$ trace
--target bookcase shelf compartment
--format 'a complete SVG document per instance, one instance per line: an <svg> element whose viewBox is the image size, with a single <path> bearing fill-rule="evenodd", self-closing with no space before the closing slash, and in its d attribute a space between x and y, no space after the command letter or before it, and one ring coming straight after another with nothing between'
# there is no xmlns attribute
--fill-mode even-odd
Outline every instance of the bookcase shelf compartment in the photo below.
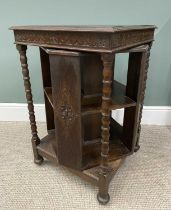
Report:
<svg viewBox="0 0 171 210"><path fill-rule="evenodd" d="M134 101L130 98L125 95L126 87L122 84L114 80L113 82L112 91L112 102L110 107L112 111L113 110L130 107L132 106L136 106L136 102ZM81 109L82 115L90 114L93 113L97 113L101 112L101 98L100 93L98 97L99 102L98 104L84 105L82 105ZM53 108L52 88L50 87L46 87L45 86L44 91L49 101ZM85 100L86 100L86 96L84 99L84 103L86 103Z"/></svg>

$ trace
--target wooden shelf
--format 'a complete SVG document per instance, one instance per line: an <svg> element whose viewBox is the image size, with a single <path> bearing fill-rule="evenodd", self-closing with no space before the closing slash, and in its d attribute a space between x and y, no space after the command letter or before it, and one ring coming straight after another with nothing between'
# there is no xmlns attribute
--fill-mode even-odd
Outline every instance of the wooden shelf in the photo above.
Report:
<svg viewBox="0 0 171 210"><path fill-rule="evenodd" d="M96 105L97 107L97 104L100 104L102 96L100 95L102 94L96 94L92 95L82 95L81 100L81 104L84 106L91 105L89 106Z"/></svg>
<svg viewBox="0 0 171 210"><path fill-rule="evenodd" d="M126 93L126 86L116 81L113 81L112 94L112 101L111 110L123 108L134 106L136 105L136 102L134 101L130 98L125 95Z"/></svg>
<svg viewBox="0 0 171 210"><path fill-rule="evenodd" d="M129 98L130 97L125 96L125 91L126 89L124 85L116 81L113 82L112 95L112 99L111 110L119 109L134 106L136 105L136 102ZM85 105L82 106L82 115L90 114L93 113L97 113L101 112L101 107L100 102L99 104ZM53 108L52 90L52 88L51 87L47 87L45 88L44 89L45 95L46 95L49 101Z"/></svg>
<svg viewBox="0 0 171 210"><path fill-rule="evenodd" d="M87 104L96 104L95 106L97 107L97 102L99 102L101 98L101 94L96 94L92 95L82 96L81 100L81 104L85 106L86 105L87 107ZM45 87L44 90L46 96L52 107L53 107L53 103L52 92L52 88L50 87Z"/></svg>
<svg viewBox="0 0 171 210"><path fill-rule="evenodd" d="M48 135L43 138L38 146L37 145L38 152L40 155L54 162L58 162L57 160L57 156L55 151L56 149L55 150L56 141L55 136L55 132L54 130L50 130L48 134Z"/></svg>
<svg viewBox="0 0 171 210"><path fill-rule="evenodd" d="M116 81L113 81L112 94L112 102L110 108L112 110L114 110L124 108L135 106L136 106L136 102L131 99L125 95L126 89L125 85L122 84ZM92 105L82 106L82 115L90 114L93 113L97 113L101 112L101 106L99 105L94 105L96 104Z"/></svg>
<svg viewBox="0 0 171 210"><path fill-rule="evenodd" d="M95 183L96 184L97 184L99 180L99 176L100 166L101 165L94 167L84 170L83 169L83 173L85 176L86 174L89 179L91 178ZM108 165L110 168L112 170L107 172L109 178L110 173L111 174L116 173L116 172L123 162L124 162L125 158L123 158L113 161L109 162Z"/></svg>
<svg viewBox="0 0 171 210"><path fill-rule="evenodd" d="M53 103L52 92L52 88L50 87L45 87L44 90L46 96L52 107L53 107Z"/></svg>
<svg viewBox="0 0 171 210"><path fill-rule="evenodd" d="M111 118L110 139L110 143L109 148L110 146L109 155L109 162L118 160L130 154L130 150L125 146L122 140L122 127L117 123L113 120ZM85 170L99 165L101 160L101 137L99 136L100 137L96 139L92 139L91 141L84 142L82 152L83 156L82 161L82 170ZM114 81L113 85L111 109L116 109L134 106L136 105L136 102L135 102L125 95L125 86L121 84L118 82ZM40 145L38 145L38 150L41 155L56 162L57 162L57 156L55 152L55 136L54 131L50 131L52 132L44 138L42 140ZM82 106L82 115L90 114L95 113L100 113L101 111L101 106L96 104L92 105L90 105ZM51 87L46 87L44 90L47 97L49 101L53 108L52 90Z"/></svg>
<svg viewBox="0 0 171 210"><path fill-rule="evenodd" d="M108 159L110 163L119 159L123 159L127 155L131 154L130 150L124 145L121 139L122 137L122 128L116 121L112 120L111 125L111 131L110 144L109 157ZM100 165L101 157L100 153L101 153L101 138L86 142L83 145L83 149L82 170L84 170L92 168L97 166ZM54 130L50 130L48 135L44 137L41 141L41 143L37 146L38 152L40 155L56 163L58 163L58 159L56 153L55 144L56 146L55 132Z"/></svg>
<svg viewBox="0 0 171 210"><path fill-rule="evenodd" d="M96 166L100 164L101 158L101 143L99 138L99 142L94 144L86 145L83 148L83 169L88 169ZM109 162L117 160L124 157L125 156L127 156L130 152L127 148L122 142L120 138L116 138L114 139L110 139L109 154L108 162L109 160Z"/></svg>
<svg viewBox="0 0 171 210"><path fill-rule="evenodd" d="M131 154L131 151L126 147L122 141L122 126L115 121L116 120L111 119L110 138L109 151L109 155L108 160L109 162L118 160L119 159L123 158L128 155ZM101 157L100 152L101 154L101 138L99 138L85 143L83 147L83 169L86 169L94 167L100 165Z"/></svg>

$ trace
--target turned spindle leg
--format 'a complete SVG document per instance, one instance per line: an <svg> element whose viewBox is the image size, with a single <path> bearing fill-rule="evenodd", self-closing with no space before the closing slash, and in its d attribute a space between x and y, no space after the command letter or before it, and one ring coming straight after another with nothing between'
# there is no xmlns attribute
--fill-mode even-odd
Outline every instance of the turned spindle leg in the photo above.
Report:
<svg viewBox="0 0 171 210"><path fill-rule="evenodd" d="M37 164L41 164L43 160L43 158L39 155L36 147L40 142L40 140L37 133L37 128L35 118L33 101L32 96L30 79L29 75L29 71L27 62L27 58L26 54L27 46L23 45L17 45L17 51L18 49L20 55L20 59L22 70L23 77L25 90L28 107L30 123L31 127L32 139L31 138L33 150L34 156L34 162Z"/></svg>
<svg viewBox="0 0 171 210"><path fill-rule="evenodd" d="M143 106L145 94L146 86L147 76L149 64L150 55L150 51L152 46L152 42L151 44L150 42L149 47L147 51L145 66L143 78L143 82L141 90L140 106L139 117L138 124L137 135L137 139L134 151L135 151L135 152L139 150L140 146L139 147L139 143L141 128L141 122L142 116Z"/></svg>
<svg viewBox="0 0 171 210"><path fill-rule="evenodd" d="M103 204L106 204L109 200L110 198L108 192L108 187L109 183L106 180L106 174L111 170L109 166L108 165L108 158L109 146L110 126L110 120L111 112L110 108L111 100L112 87L114 59L114 55L112 54L102 54L103 68L103 80L102 99L102 116L101 137L102 135L101 144L101 161L99 177L99 192L97 196L98 201Z"/></svg>
<svg viewBox="0 0 171 210"><path fill-rule="evenodd" d="M100 174L99 179L99 191L97 195L97 199L99 202L99 203L103 204L107 204L109 202L110 198L108 191L109 187L109 180L107 178L107 174Z"/></svg>

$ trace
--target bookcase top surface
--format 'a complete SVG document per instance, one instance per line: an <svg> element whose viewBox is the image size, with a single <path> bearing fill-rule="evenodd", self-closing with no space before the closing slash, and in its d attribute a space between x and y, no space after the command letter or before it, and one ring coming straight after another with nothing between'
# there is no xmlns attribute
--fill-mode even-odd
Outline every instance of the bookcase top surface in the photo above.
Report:
<svg viewBox="0 0 171 210"><path fill-rule="evenodd" d="M38 46L40 47L55 48L67 50L71 50L91 52L96 52L105 53L103 52L111 53L120 51L126 49L139 46L150 43L154 40L154 32L156 27L153 25L143 25L121 26L77 26L73 26L14 26L9 29L14 30L15 44L30 45Z"/></svg>
<svg viewBox="0 0 171 210"><path fill-rule="evenodd" d="M75 32L73 31L79 32L83 31L88 32L111 32L111 33L128 31L139 30L143 30L154 29L157 27L153 25L115 25L116 26L108 25L47 25L29 25L27 26L14 26L10 27L10 30L33 30L40 31L70 31Z"/></svg>

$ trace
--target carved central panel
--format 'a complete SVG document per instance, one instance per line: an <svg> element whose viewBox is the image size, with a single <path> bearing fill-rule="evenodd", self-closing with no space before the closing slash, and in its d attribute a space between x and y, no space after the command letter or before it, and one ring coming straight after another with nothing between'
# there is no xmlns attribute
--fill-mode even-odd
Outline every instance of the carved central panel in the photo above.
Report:
<svg viewBox="0 0 171 210"><path fill-rule="evenodd" d="M73 122L79 115L74 109L71 104L72 99L72 95L69 90L66 87L62 88L61 86L61 90L63 91L60 91L62 95L61 97L61 101L59 102L58 103L58 109L56 110L57 112L57 114L66 126L68 126L72 124Z"/></svg>
<svg viewBox="0 0 171 210"><path fill-rule="evenodd" d="M62 119L72 121L72 120L74 116L71 106L70 106L67 104L63 105L61 105L60 110L60 112Z"/></svg>

